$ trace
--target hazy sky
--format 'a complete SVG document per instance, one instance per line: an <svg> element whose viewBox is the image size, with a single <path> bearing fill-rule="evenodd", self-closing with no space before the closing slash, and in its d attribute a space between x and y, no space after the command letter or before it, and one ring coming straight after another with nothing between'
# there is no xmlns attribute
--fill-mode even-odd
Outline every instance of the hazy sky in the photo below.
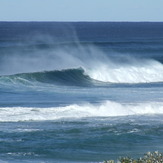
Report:
<svg viewBox="0 0 163 163"><path fill-rule="evenodd" d="M163 21L163 0L0 0L0 21Z"/></svg>

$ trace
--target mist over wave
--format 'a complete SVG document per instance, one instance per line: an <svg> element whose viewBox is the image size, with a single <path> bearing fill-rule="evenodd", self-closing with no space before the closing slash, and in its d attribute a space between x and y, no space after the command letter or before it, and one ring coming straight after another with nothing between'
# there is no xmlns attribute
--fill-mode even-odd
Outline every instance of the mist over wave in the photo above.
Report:
<svg viewBox="0 0 163 163"><path fill-rule="evenodd" d="M99 104L86 104L80 105L74 104L67 106L63 107L43 108L38 108L18 107L10 107L0 108L0 120L1 122L5 122L12 121L10 122L21 121L39 121L52 120L56 120L64 118L74 118L95 117L104 117L121 116L138 115L159 114L163 114L163 103L155 102L146 103L128 104L123 104L111 101L106 101L106 102Z"/></svg>
<svg viewBox="0 0 163 163"><path fill-rule="evenodd" d="M67 70L66 73L71 69L78 69L80 66L85 71L82 73L90 78L103 82L116 83L142 83L159 82L163 82L163 65L162 63L151 58L131 55L129 52L124 55L113 50L104 51L98 47L93 44L84 44L78 40L75 32L71 29L71 31L73 38L70 42L65 43L54 38L47 36L38 36L30 42L26 42L19 44L14 48L11 48L11 52L6 50L6 53L1 56L0 61L0 75L10 75L24 73L31 73L35 72L38 73L46 71L45 75L47 78L47 71L59 71L63 74L63 70ZM72 80L76 79L78 74L71 76L71 74L64 73L67 75L70 75ZM48 75L48 80L51 80L55 78L56 74L51 75L51 79ZM124 44L124 42L118 42L118 44ZM21 79L25 79L21 74ZM105 42L101 42L100 44L105 44ZM65 81L69 79L66 76ZM31 75L23 75L28 77ZM46 80L44 77L44 81Z"/></svg>
<svg viewBox="0 0 163 163"><path fill-rule="evenodd" d="M10 56L8 55L1 58L1 75L8 75L22 73L38 72L51 71L59 71L71 69L78 69L80 66L85 71L84 73L91 78L102 82L119 83L142 83L159 82L163 82L163 64L158 61L151 59L137 58L129 56L122 56L117 59L111 56L114 56L114 52L109 52L107 53L102 51L96 47L93 46L89 47L78 46L74 48L67 47L62 49L61 48L57 49L43 50L33 51L32 54L27 55L19 54L15 54ZM51 74L51 78L56 78L54 77ZM73 74L72 78L75 77Z"/></svg>

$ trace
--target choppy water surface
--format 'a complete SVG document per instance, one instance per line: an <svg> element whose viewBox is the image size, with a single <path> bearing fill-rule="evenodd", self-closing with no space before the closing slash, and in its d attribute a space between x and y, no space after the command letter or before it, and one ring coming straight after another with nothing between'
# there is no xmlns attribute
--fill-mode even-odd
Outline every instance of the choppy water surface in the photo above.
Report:
<svg viewBox="0 0 163 163"><path fill-rule="evenodd" d="M17 22L9 23L1 22L0 25L0 162L26 162L46 163L57 162L69 162L73 163L78 162L100 162L106 159L116 159L120 156L128 155L133 157L137 157L148 151L152 151L156 150L163 151L162 141L163 129L163 46L163 23L47 23L42 22L38 23L21 23Z"/></svg>

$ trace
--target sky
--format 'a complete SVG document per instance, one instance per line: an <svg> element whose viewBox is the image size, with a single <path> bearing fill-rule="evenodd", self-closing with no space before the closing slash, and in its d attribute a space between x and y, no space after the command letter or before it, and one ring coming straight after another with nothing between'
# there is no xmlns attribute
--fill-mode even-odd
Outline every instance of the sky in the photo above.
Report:
<svg viewBox="0 0 163 163"><path fill-rule="evenodd" d="M0 21L163 21L163 0L0 0Z"/></svg>

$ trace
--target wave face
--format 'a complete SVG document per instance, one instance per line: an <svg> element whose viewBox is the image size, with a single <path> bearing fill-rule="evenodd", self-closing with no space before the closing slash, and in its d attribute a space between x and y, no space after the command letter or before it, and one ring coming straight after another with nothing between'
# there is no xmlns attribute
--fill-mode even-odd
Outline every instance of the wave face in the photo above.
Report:
<svg viewBox="0 0 163 163"><path fill-rule="evenodd" d="M13 75L6 76L2 76L0 77L0 81L3 83L10 83L14 84L18 83L25 84L32 84L32 82L38 82L52 84L64 85L79 86L87 86L92 84L93 82L90 78L90 77L84 74L84 70L81 68L77 68L79 69L70 69L58 71L49 71L30 73L25 73Z"/></svg>
<svg viewBox="0 0 163 163"><path fill-rule="evenodd" d="M14 107L10 107L0 108L0 121L3 122L8 122L29 121L37 121L56 120L65 118L69 118L73 119L77 118L96 117L110 117L119 116L140 115L161 114L163 114L163 103L155 102L148 103L130 104L123 104L115 102L110 101L106 101L106 102L101 104L95 105L89 104L81 105L73 104L68 106L62 107L46 108L42 108Z"/></svg>

